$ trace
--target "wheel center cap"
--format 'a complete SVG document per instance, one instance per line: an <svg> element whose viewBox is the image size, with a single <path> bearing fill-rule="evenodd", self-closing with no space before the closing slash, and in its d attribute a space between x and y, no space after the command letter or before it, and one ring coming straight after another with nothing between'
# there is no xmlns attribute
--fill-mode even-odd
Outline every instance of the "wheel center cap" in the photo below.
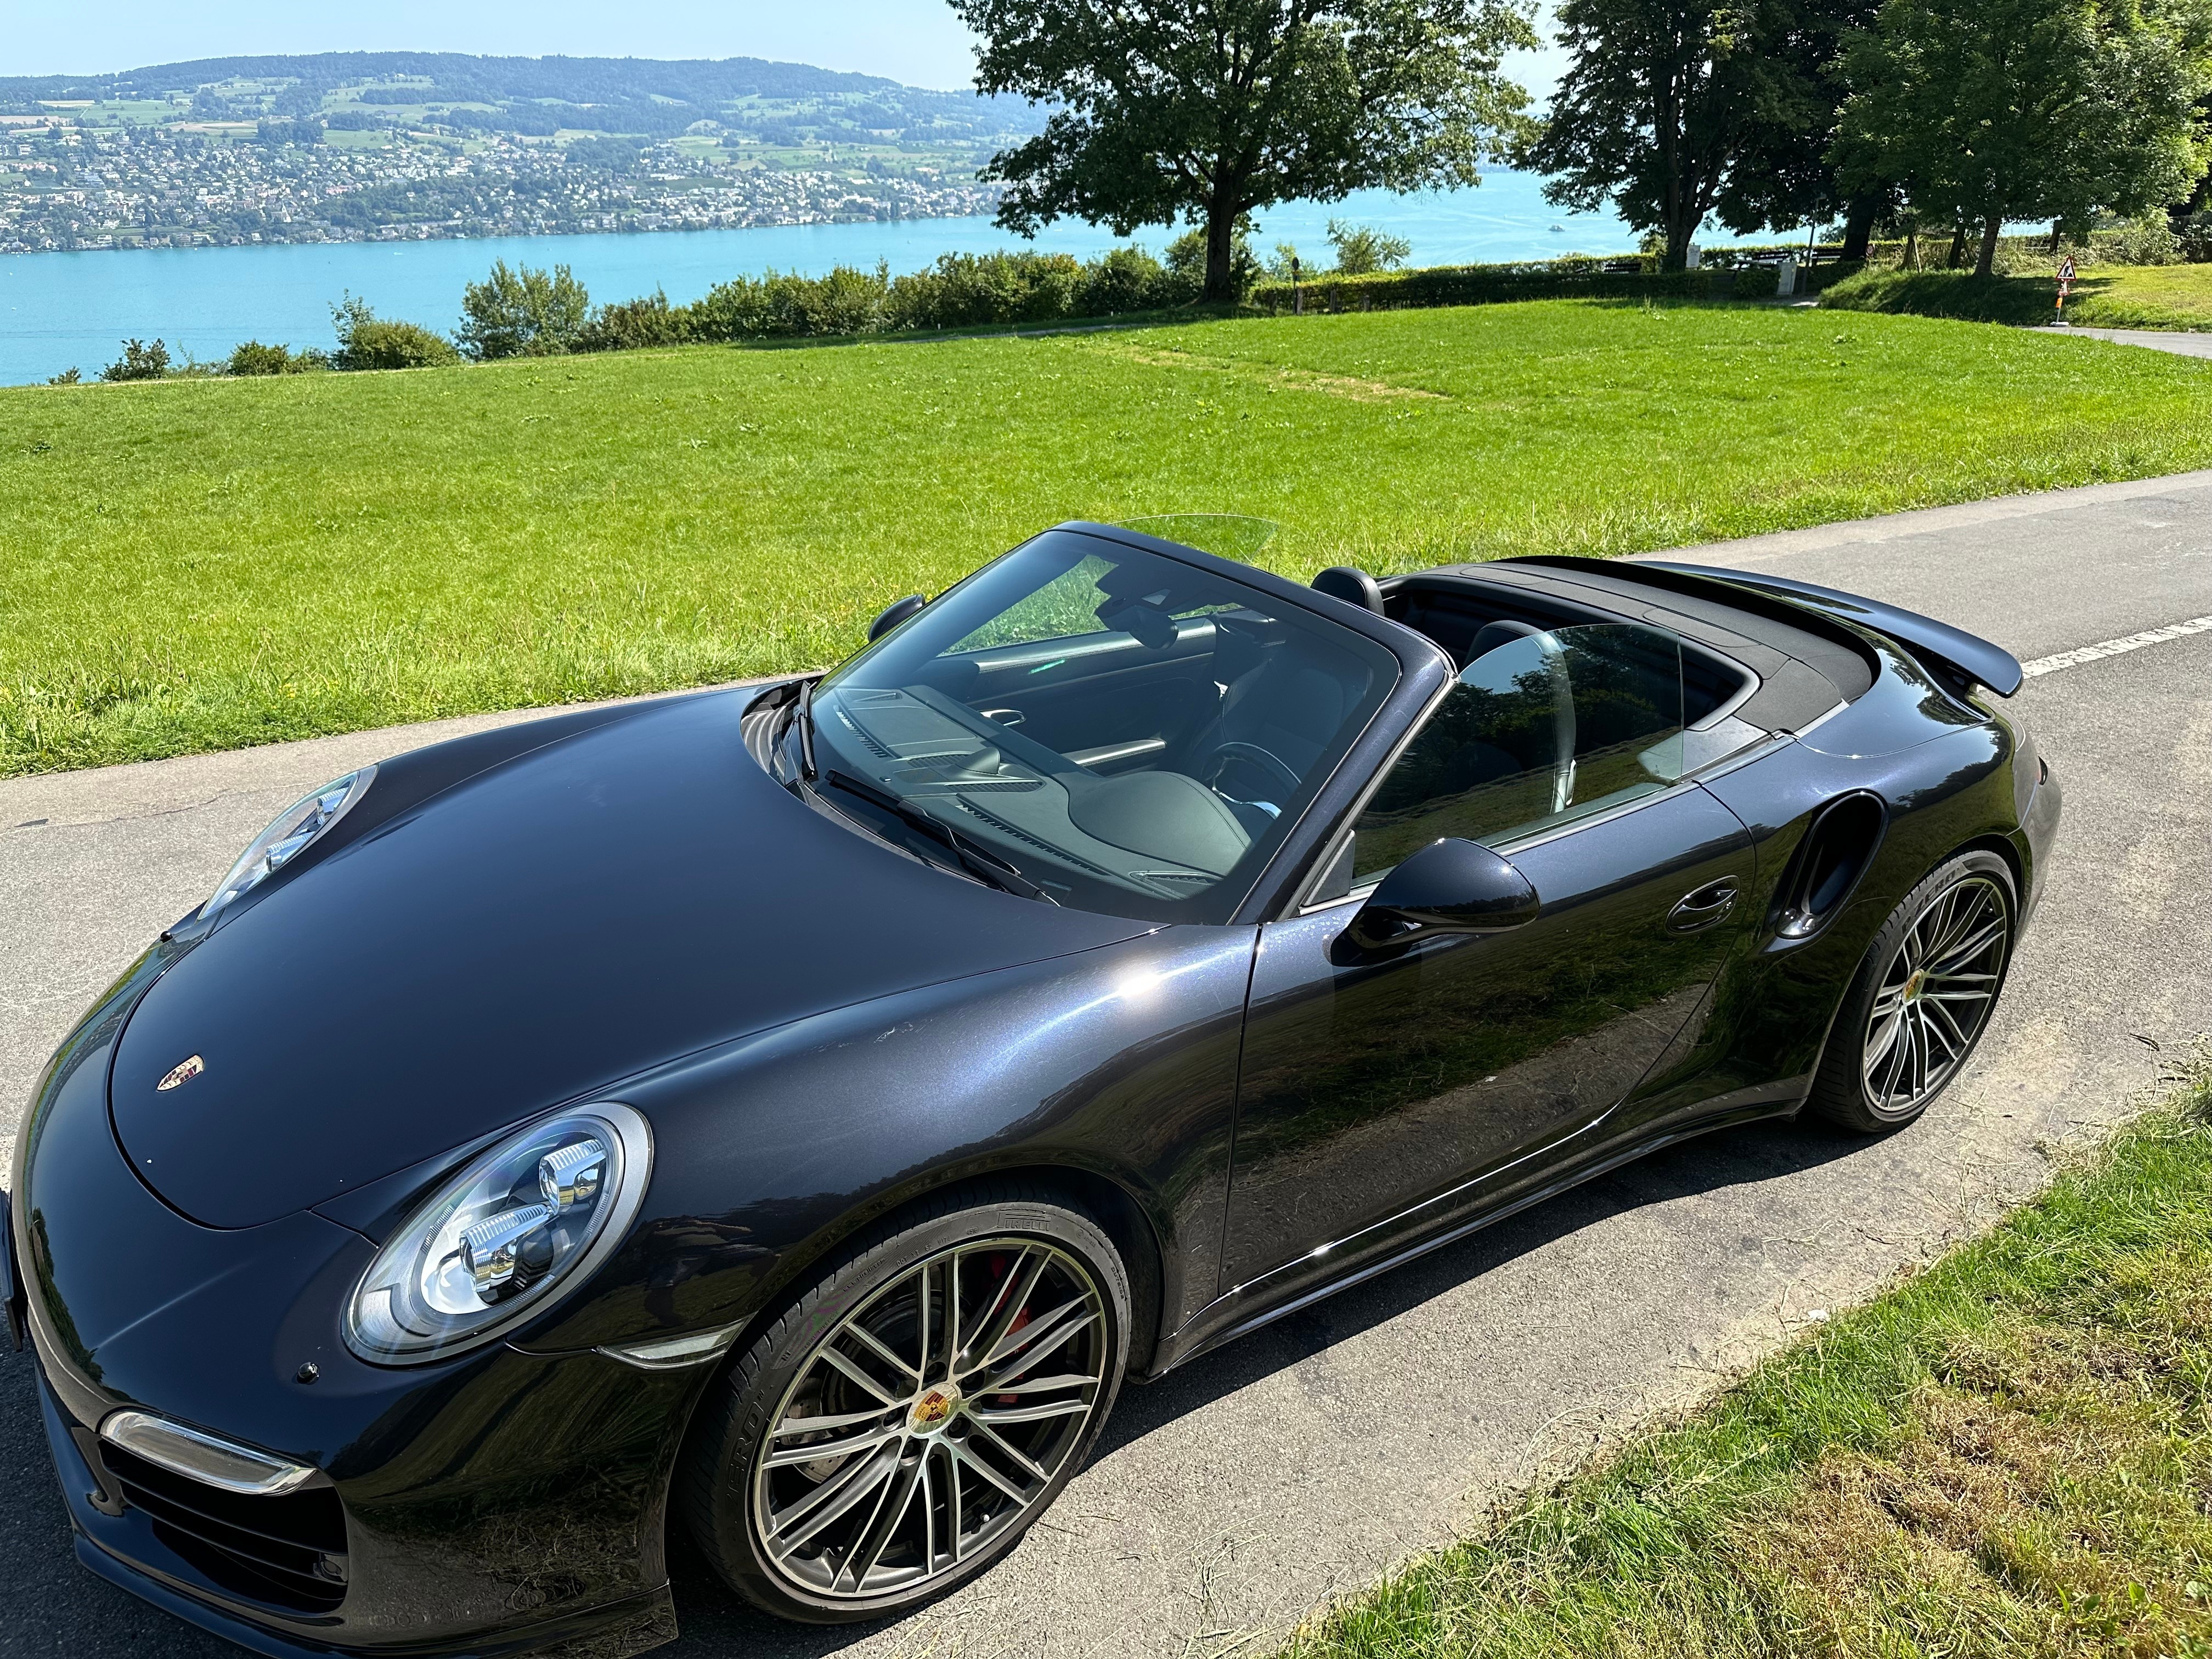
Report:
<svg viewBox="0 0 2212 1659"><path fill-rule="evenodd" d="M961 1390L949 1380L924 1391L915 1401L909 1413L909 1431L918 1433L928 1432L943 1427L956 1413L962 1402Z"/></svg>
<svg viewBox="0 0 2212 1659"><path fill-rule="evenodd" d="M1923 994L1929 975L1925 969L1917 970L1909 977L1904 988L1904 1000L1917 1000Z"/></svg>

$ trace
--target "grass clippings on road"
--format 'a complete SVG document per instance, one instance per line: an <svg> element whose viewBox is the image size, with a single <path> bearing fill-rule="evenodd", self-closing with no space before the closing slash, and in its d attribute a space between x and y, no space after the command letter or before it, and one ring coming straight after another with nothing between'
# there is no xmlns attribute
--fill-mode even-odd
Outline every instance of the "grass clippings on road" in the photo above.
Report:
<svg viewBox="0 0 2212 1659"><path fill-rule="evenodd" d="M2175 1103L2141 1120L1994 1231L1768 1362L1705 1411L1504 1517L1489 1536L1424 1560L1298 1633L1284 1659L1735 1659L1799 1654L1998 1659L2212 1656L2212 1091L2200 1079Z"/></svg>
<svg viewBox="0 0 2212 1659"><path fill-rule="evenodd" d="M495 708L598 698L789 670L842 659L882 605L911 591L933 592L1040 527L1065 519L1206 511L1264 515L1284 526L1266 562L1301 579L1338 562L1383 572L1522 552L1622 553L1998 494L2158 474L2212 463L2212 368L2193 362L1922 319L1744 308L1556 302L1360 315L1230 320L1103 333L747 349L708 347L410 372L0 391L0 775L163 757Z"/></svg>

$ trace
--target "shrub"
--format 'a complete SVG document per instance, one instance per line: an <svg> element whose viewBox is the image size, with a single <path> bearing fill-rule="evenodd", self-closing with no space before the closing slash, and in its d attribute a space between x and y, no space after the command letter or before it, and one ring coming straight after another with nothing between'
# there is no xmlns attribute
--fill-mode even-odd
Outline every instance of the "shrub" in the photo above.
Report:
<svg viewBox="0 0 2212 1659"><path fill-rule="evenodd" d="M1019 252L943 255L929 270L897 278L890 284L884 310L884 326L902 329L940 328L1059 319L1079 313L1085 286L1085 268L1072 256Z"/></svg>
<svg viewBox="0 0 2212 1659"><path fill-rule="evenodd" d="M2212 263L2212 212L2200 210L2190 215L2177 229L2177 242L2181 259L2189 264Z"/></svg>
<svg viewBox="0 0 2212 1659"><path fill-rule="evenodd" d="M1162 263L1140 246L1115 249L1086 266L1081 310L1087 315L1105 316L1163 307L1172 303L1166 292L1166 271Z"/></svg>
<svg viewBox="0 0 2212 1659"><path fill-rule="evenodd" d="M101 370L100 378L108 382L155 380L167 377L173 360L164 343L158 338L149 346L134 338L124 342L122 357Z"/></svg>
<svg viewBox="0 0 2212 1659"><path fill-rule="evenodd" d="M1412 252L1409 241L1367 227L1356 226L1334 217L1328 223L1328 240L1336 250L1336 274L1346 276L1368 275L1401 266Z"/></svg>
<svg viewBox="0 0 2212 1659"><path fill-rule="evenodd" d="M73 366L62 373L50 378L46 384L52 386L76 386L82 383L82 373L79 368Z"/></svg>
<svg viewBox="0 0 2212 1659"><path fill-rule="evenodd" d="M266 344L252 339L235 347L224 365L223 372L233 376L262 376L295 374L327 365L326 355L311 349L296 354L286 344Z"/></svg>
<svg viewBox="0 0 2212 1659"><path fill-rule="evenodd" d="M557 355L573 349L591 316L587 291L564 264L550 271L526 267L511 270L502 259L496 262L486 281L465 285L463 300L464 320L458 335L460 348L479 362L523 356Z"/></svg>
<svg viewBox="0 0 2212 1659"><path fill-rule="evenodd" d="M368 301L349 295L332 309L339 349L330 356L330 367L342 370L398 369L451 365L460 362L460 353L452 342L432 330L411 323L376 318Z"/></svg>
<svg viewBox="0 0 2212 1659"><path fill-rule="evenodd" d="M2117 263L2136 265L2160 265L2181 263L2183 247L2165 212L2153 212L2121 228L2110 249L2109 257Z"/></svg>
<svg viewBox="0 0 2212 1659"><path fill-rule="evenodd" d="M696 337L692 307L672 307L663 290L657 290L653 295L602 307L574 338L571 349L578 351L624 350L688 343Z"/></svg>
<svg viewBox="0 0 2212 1659"><path fill-rule="evenodd" d="M887 265L880 264L873 273L843 265L835 267L828 276L811 282L793 276L781 289L781 301L789 322L788 332L798 335L862 335L881 328L884 304L890 283Z"/></svg>

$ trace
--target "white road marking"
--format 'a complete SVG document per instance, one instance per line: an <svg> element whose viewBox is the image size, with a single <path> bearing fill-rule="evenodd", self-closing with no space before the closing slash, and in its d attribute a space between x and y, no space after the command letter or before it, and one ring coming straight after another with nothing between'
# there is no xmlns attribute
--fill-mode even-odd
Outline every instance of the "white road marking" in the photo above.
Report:
<svg viewBox="0 0 2212 1659"><path fill-rule="evenodd" d="M2212 616L2204 616L2042 658L2021 665L2024 678L2032 678L2191 635L2212 632Z"/></svg>

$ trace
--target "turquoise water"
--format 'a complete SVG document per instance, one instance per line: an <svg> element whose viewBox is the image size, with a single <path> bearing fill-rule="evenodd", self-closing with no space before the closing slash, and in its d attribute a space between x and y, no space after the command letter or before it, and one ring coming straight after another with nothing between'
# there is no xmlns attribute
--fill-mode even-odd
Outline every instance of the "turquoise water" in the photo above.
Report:
<svg viewBox="0 0 2212 1659"><path fill-rule="evenodd" d="M348 291L367 299L380 313L450 330L458 322L463 284L482 277L496 258L537 265L568 263L598 301L622 300L664 288L672 301L686 302L730 276L774 268L820 273L839 264L915 270L942 253L1024 246L982 217L645 234L40 253L0 257L0 383L36 382L76 365L88 377L118 356L123 338L163 339L174 355L219 359L248 337L302 347L331 343L330 306ZM1497 171L1477 189L1400 197L1369 191L1333 206L1289 205L1261 216L1259 246L1292 240L1310 264L1328 262L1325 227L1333 216L1379 227L1409 240L1414 264L1472 263L1626 251L1636 240L1612 214L1569 214L1544 203L1537 178ZM1066 222L1043 232L1030 246L1088 256L1115 245L1106 231ZM1158 249L1168 238L1158 231L1135 238Z"/></svg>

